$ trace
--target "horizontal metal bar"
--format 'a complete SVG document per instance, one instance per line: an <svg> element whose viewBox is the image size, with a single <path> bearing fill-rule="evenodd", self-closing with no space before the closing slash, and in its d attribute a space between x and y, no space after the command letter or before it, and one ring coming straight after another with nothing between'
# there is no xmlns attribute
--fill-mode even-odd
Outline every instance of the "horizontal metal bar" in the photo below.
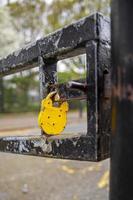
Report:
<svg viewBox="0 0 133 200"><path fill-rule="evenodd" d="M65 28L59 30L54 33L47 36L25 47L20 50L13 53L8 56L0 61L0 76L2 76L6 75L38 66L38 57L41 56L47 61L52 58L57 58L57 60L70 57L82 53L86 42L90 40L97 40L97 39L103 42L110 42L110 25L109 20L108 20L100 14L96 13L77 22L65 27ZM77 53L71 53L73 52L71 51L75 52Z"/></svg>
<svg viewBox="0 0 133 200"><path fill-rule="evenodd" d="M80 79L82 80L78 80L70 81L67 83L63 83L51 84L48 86L49 90L50 91L57 90L60 96L60 100L62 101L67 100L77 100L84 99L88 98L86 96L87 93L91 95L90 91L93 86L93 84L87 85L86 80ZM110 73L108 72L107 71L105 75L104 73L104 86L99 84L99 86L103 91L103 98L106 99L111 99L111 90Z"/></svg>
<svg viewBox="0 0 133 200"><path fill-rule="evenodd" d="M87 86L87 83L86 85L85 80L75 80L77 81L72 82L74 81L71 82L76 84L76 90L72 85L72 89L70 85L69 86L69 81L68 83L52 84L51 84L48 86L49 90L50 91L57 90L57 92L58 92L60 96L60 100L62 101L69 100L75 100L86 99L86 95L87 89L87 87L89 91L89 86ZM78 90L77 85L80 86L78 85L83 86L85 86L83 91L82 89L81 91L81 88L79 89Z"/></svg>
<svg viewBox="0 0 133 200"><path fill-rule="evenodd" d="M66 159L86 160L91 161L97 161L97 157L95 145L93 137L89 137L85 136L82 134L75 134L77 135L71 134L63 134L65 135L48 137L43 136L39 136L35 137L36 136L24 137L4 137L0 138L0 151L3 152L17 153L20 154L37 156L50 157Z"/></svg>
<svg viewBox="0 0 133 200"><path fill-rule="evenodd" d="M68 90L69 89L78 90L83 92L87 92L88 86L86 83L84 83L73 81L69 81L67 85Z"/></svg>

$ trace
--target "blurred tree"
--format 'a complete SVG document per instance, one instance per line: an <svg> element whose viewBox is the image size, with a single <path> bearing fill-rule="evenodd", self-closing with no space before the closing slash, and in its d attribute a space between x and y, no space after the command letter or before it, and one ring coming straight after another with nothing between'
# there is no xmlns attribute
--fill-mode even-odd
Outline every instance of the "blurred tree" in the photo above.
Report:
<svg viewBox="0 0 133 200"><path fill-rule="evenodd" d="M7 4L10 4L10 0L7 0Z"/></svg>
<svg viewBox="0 0 133 200"><path fill-rule="evenodd" d="M41 32L42 27L43 27L41 18L45 8L45 2L40 0L32 1L27 0L25 1L17 1L13 3L9 1L7 1L7 5L4 9L3 16L4 14L3 19L7 18L6 24L3 25L0 29L4 30L3 37L7 35L4 33L8 33L7 38L9 40L5 40L1 38L1 44L3 41L8 51L4 51L2 55L4 57L7 53L12 52L12 48L14 51L16 48L11 41L15 41L16 47L21 46L25 44L34 40L41 35L42 30ZM28 110L29 105L32 108L29 103L29 90L32 90L34 84L35 86L36 82L36 71L32 70L27 71L29 72L23 73L19 73L19 75L15 75L11 76L7 79L4 80L5 93L4 98L5 96L5 107L6 111L16 111L20 108L21 112L22 110L24 111ZM19 35L21 35L21 44L17 41L19 41ZM33 89L38 90L39 86L37 89L37 87ZM7 9L8 13L8 16L6 12L5 12ZM13 26L13 30L9 28ZM14 38L11 38L13 34ZM4 84L0 84L2 88L2 86ZM10 47L10 43L11 45L11 50Z"/></svg>
<svg viewBox="0 0 133 200"><path fill-rule="evenodd" d="M81 18L89 15L97 11L100 12L101 12L105 15L109 16L110 12L110 0L70 0L65 1L63 0L53 0L53 2L49 5L48 10L48 14L47 19L48 23L48 27L47 31L50 32L65 25L72 23L72 22Z"/></svg>
<svg viewBox="0 0 133 200"><path fill-rule="evenodd" d="M45 34L49 33L57 29L73 22L74 21L91 14L97 11L101 12L105 15L109 16L110 12L110 0L66 0L68 1L60 0L54 0L49 3L48 0L20 0L22 1L17 1L13 3L8 2L8 7L13 18L13 22L15 27L17 31L19 31L24 34L25 38L28 42L32 39L35 39L43 35L41 33Z"/></svg>
<svg viewBox="0 0 133 200"><path fill-rule="evenodd" d="M12 19L12 24L16 32L22 36L22 42L20 46L22 46L42 36L43 24L43 17L45 9L45 2L42 0L23 0L21 1L17 1L13 2L7 1L7 5L6 8L10 11L10 15ZM36 110L38 107L33 105L33 102L30 102L29 95L29 93L33 88L34 85L34 90L38 90L39 88L39 84L36 78L38 74L35 70L29 70L25 73L20 73L16 75L10 76L12 77L7 80L6 79L4 83L5 89L5 109L10 112L11 111L28 111L29 106L31 110L34 107ZM15 41L17 37L15 35ZM14 47L13 50L15 49ZM38 104L39 106L39 101Z"/></svg>
<svg viewBox="0 0 133 200"><path fill-rule="evenodd" d="M58 66L59 66L58 78L59 82L66 82L71 80L82 79L86 77L85 60L86 59L85 55L81 55L68 59L64 59L66 60L60 61L60 62ZM65 68L62 72L62 64L65 65Z"/></svg>
<svg viewBox="0 0 133 200"><path fill-rule="evenodd" d="M8 7L10 11L10 13L13 19L13 24L15 28L17 31L22 33L23 34L23 38L25 43L30 42L42 36L43 25L44 25L43 21L43 17L45 12L45 8L46 6L44 1L42 0L25 0L21 1L17 1L13 3L8 3Z"/></svg>
<svg viewBox="0 0 133 200"><path fill-rule="evenodd" d="M1 7L0 10L0 34L1 32L0 39L0 57L6 56L10 51L11 53L12 49L14 50L18 48L22 42L22 34L17 32L14 27L12 23L13 23L12 18L10 15L9 9L4 7ZM17 41L16 39L17 37Z"/></svg>
<svg viewBox="0 0 133 200"><path fill-rule="evenodd" d="M6 86L5 94L6 102L5 107L6 111L10 112L27 111L28 111L30 107L32 110L32 105L35 103L30 101L31 100L29 96L29 91L33 89L36 90L38 89L38 80L36 80L36 72L29 71L23 76L21 72L21 75L20 73L13 75L11 79L6 80ZM39 108L36 105L35 110Z"/></svg>
<svg viewBox="0 0 133 200"><path fill-rule="evenodd" d="M14 28L12 24L12 19L9 12L9 9L4 7L1 7L0 10L0 34L1 32L0 39L0 57L6 56L13 48L15 50L19 45L21 42L21 34L18 34ZM3 80L4 79L0 78L0 112L4 112L4 85ZM17 37L17 41L16 39Z"/></svg>

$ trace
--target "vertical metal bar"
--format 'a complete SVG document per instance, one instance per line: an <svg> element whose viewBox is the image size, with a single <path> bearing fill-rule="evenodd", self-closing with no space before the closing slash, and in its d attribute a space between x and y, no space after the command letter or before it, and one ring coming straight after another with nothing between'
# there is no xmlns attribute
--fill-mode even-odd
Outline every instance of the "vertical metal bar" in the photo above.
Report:
<svg viewBox="0 0 133 200"><path fill-rule="evenodd" d="M49 89L49 84L53 84L57 83L57 61L55 59L51 59L50 61L46 63L44 59L40 55L39 60L39 72L40 88L40 97L41 101L44 97L46 97L49 92L50 92Z"/></svg>
<svg viewBox="0 0 133 200"><path fill-rule="evenodd" d="M50 62L48 62L46 63L41 56L39 59L39 65L40 65L39 69L40 89L40 98L42 99L51 91L48 91L48 88L49 84L53 84L57 83L57 62L56 60L52 60L51 58Z"/></svg>
<svg viewBox="0 0 133 200"><path fill-rule="evenodd" d="M111 114L110 116L111 110L111 71L110 52L110 45L107 43L98 42L98 55L97 59L98 65L98 81L97 85L98 89L98 103L97 101L98 107L98 137L97 135L98 142L97 140L98 146L98 157L100 160L103 159L107 158L110 154L110 145L111 125Z"/></svg>
<svg viewBox="0 0 133 200"><path fill-rule="evenodd" d="M95 152L97 152L97 141L98 123L98 111L97 104L98 96L97 79L97 42L93 41L91 41L86 44L87 69L87 75L86 80L87 78L87 83L88 85L92 85L89 89L89 93L87 93L87 135L92 137L93 138L93 142L95 147ZM94 156L97 157L97 155ZM90 94L92 95L89 95Z"/></svg>
<svg viewBox="0 0 133 200"><path fill-rule="evenodd" d="M113 68L112 75L113 90L112 105L112 132L111 155L111 168L110 191L110 200L133 200L133 185L132 187L133 179L133 0L113 0L112 3L112 64Z"/></svg>

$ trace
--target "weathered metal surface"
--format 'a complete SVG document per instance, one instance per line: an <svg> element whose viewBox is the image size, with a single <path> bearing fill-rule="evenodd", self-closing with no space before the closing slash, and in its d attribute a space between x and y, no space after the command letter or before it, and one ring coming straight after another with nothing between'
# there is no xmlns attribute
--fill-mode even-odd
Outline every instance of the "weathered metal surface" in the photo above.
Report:
<svg viewBox="0 0 133 200"><path fill-rule="evenodd" d="M50 84L48 87L54 90L57 90L60 96L61 101L67 99L67 100L86 99L86 92L89 91L89 84L87 87L86 80L77 80L75 81L70 81L67 83L54 84Z"/></svg>
<svg viewBox="0 0 133 200"><path fill-rule="evenodd" d="M51 137L41 136L37 138L35 137L5 137L0 139L0 149L1 151L33 155L47 156L51 157L73 159L97 161L107 158L109 154L110 118L111 107L110 98L110 43L110 32L109 21L99 14L95 14L78 22L64 28L38 41L33 45L9 56L0 62L0 75L4 75L32 67L39 66L40 76L40 96L42 100L50 91L57 90L59 93L62 99L76 99L87 98L87 133L82 133L78 135L73 134L69 136L67 135L60 137ZM70 84L58 84L57 69L57 60L64 58L68 58L75 55L78 55L83 52L86 53L87 62L86 67L86 79L84 82L85 87L82 86L82 91L81 88L81 84L73 84L70 88Z"/></svg>
<svg viewBox="0 0 133 200"><path fill-rule="evenodd" d="M87 93L88 88L89 90L87 83L83 82L79 82L78 80L78 82L74 81L69 81L67 85L67 89L72 89L81 91L85 93L86 91Z"/></svg>
<svg viewBox="0 0 133 200"><path fill-rule="evenodd" d="M40 80L40 95L41 99L42 99L47 96L48 93L56 89L53 88L50 88L49 85L51 85L52 83L52 85L57 83L57 65L56 60L52 59L47 63L41 56L40 59L40 66L39 70Z"/></svg>
<svg viewBox="0 0 133 200"><path fill-rule="evenodd" d="M97 136L98 140L97 142L98 146L98 155L99 159L104 159L105 157L109 157L110 153L110 144L111 124L111 77L111 73L110 46L108 43L104 44L103 43L99 43L98 48L98 132Z"/></svg>
<svg viewBox="0 0 133 200"><path fill-rule="evenodd" d="M87 83L88 85L92 84L92 85L89 92L91 93L88 93L87 91L87 134L88 136L92 136L94 141L96 152L97 150L97 142L98 124L98 109L97 105L98 99L97 89L98 91L97 85L98 77L97 70L97 47L98 43L95 41L89 41L86 45L86 50L87 68L87 74L86 79L87 77Z"/></svg>
<svg viewBox="0 0 133 200"><path fill-rule="evenodd" d="M87 125L88 129L87 131L87 135L92 136L95 142L95 148L97 152L97 159L99 160L104 159L109 156L110 152L109 151L110 142L111 122L111 107L110 96L108 99L106 95L105 78L106 78L105 73L110 73L111 69L110 60L110 46L107 41L105 44L104 44L100 42L93 41L89 41L86 46L87 60L87 84L90 85L89 90L87 93L87 113L88 121ZM110 78L108 75L108 79L106 81L110 82ZM110 92L111 88L110 87L108 83L108 88Z"/></svg>
<svg viewBox="0 0 133 200"><path fill-rule="evenodd" d="M110 33L109 28L110 24L108 20L100 14L96 13L79 21L68 26L63 28L64 29L59 30L54 33L49 35L44 38L39 40L34 43L30 44L22 49L11 54L5 58L1 60L0 61L0 76L2 76L20 71L38 66L38 60L39 56L43 56L44 60L48 60L52 58L59 60L65 58L71 57L75 55L77 55L84 52L85 50L84 45L87 41L91 40L95 40L106 41L110 42Z"/></svg>
<svg viewBox="0 0 133 200"><path fill-rule="evenodd" d="M133 25L132 27L133 21L133 1L129 0L130 1L118 0L113 0L112 3L112 63L113 67L112 72L112 117L111 154L111 167L110 196L110 200L133 200L133 189L132 185L133 181Z"/></svg>
<svg viewBox="0 0 133 200"><path fill-rule="evenodd" d="M76 135L72 134L70 135L50 137L46 138L45 136L31 137L6 137L0 138L0 151L7 152L22 154L27 155L41 156L48 157L61 158L66 159L87 160L92 161L96 161L96 157L94 153L95 151L94 147L95 147L94 141L93 138L84 136L82 134L78 134Z"/></svg>

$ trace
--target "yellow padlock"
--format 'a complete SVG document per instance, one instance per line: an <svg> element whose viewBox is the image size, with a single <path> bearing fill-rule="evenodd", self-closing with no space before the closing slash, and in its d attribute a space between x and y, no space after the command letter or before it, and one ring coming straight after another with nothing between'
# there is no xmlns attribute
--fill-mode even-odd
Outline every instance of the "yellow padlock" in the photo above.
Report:
<svg viewBox="0 0 133 200"><path fill-rule="evenodd" d="M66 101L61 103L58 107L54 107L53 104L53 102L51 98L54 96L54 98L59 100L59 96L56 91L49 93L46 98L42 100L41 105L41 110L38 117L38 123L41 128L44 132L45 134L52 135L57 135L61 133L64 129L66 125L67 121L67 119L68 103Z"/></svg>

